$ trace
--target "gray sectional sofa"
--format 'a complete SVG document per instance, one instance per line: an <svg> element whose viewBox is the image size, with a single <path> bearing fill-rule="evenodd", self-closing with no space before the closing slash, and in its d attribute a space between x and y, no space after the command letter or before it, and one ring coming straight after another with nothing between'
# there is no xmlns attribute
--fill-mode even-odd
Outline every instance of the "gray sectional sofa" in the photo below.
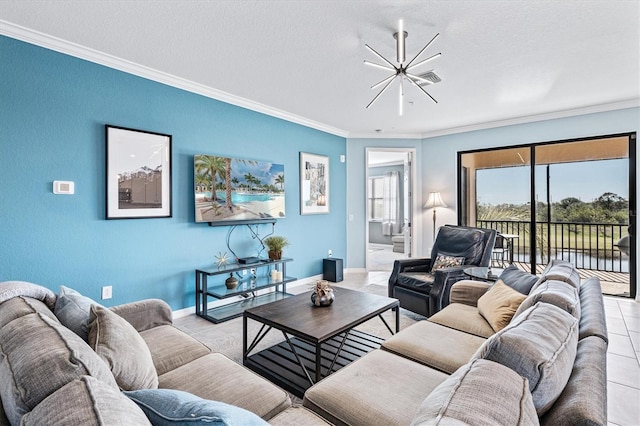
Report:
<svg viewBox="0 0 640 426"><path fill-rule="evenodd" d="M411 325L383 343L382 349L375 350L314 385L305 393L303 404L330 422L339 425L535 425L607 425L606 354L608 344L603 300L599 281L594 278L581 282L577 272L568 262L552 261L539 278L509 267L495 285L474 281L461 281L453 285L449 305L428 319Z"/></svg>
<svg viewBox="0 0 640 426"><path fill-rule="evenodd" d="M285 391L224 356L211 350L172 325L172 313L167 303L156 299L137 302L106 309L68 289L65 294L57 295L43 287L23 282L0 282L0 425L148 425L160 415L165 421L185 416L192 420L196 417L219 424L253 425L266 424L265 420L277 425L326 424L323 420L304 408L292 407L290 397Z"/></svg>

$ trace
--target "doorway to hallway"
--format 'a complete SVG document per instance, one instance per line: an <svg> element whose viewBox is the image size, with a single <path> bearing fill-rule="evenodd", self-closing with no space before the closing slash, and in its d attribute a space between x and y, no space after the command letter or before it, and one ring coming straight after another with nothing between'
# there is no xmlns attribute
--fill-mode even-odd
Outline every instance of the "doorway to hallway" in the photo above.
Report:
<svg viewBox="0 0 640 426"><path fill-rule="evenodd" d="M366 180L367 184L366 197L366 228L365 232L366 244L366 271L391 271L394 260L404 258L412 257L414 245L412 231L412 214L413 173L412 160L415 155L415 149L407 148L366 148Z"/></svg>

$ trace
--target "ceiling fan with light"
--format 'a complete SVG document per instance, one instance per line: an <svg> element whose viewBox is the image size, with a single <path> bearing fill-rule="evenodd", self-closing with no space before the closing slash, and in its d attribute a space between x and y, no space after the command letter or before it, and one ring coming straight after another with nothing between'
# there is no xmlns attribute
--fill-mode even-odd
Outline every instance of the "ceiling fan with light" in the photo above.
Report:
<svg viewBox="0 0 640 426"><path fill-rule="evenodd" d="M434 73L429 80L425 75L418 75L412 72L412 70L440 56L440 53L435 54L419 62L413 63L436 39L440 35L438 33L424 46L412 60L405 64L405 41L408 35L403 26L403 20L399 20L399 30L393 35L396 40L396 45L397 55L396 59L397 65L386 59L367 44L364 46L385 63L383 65L365 60L364 64L393 72L390 76L370 87L372 89L384 86L366 107L367 108L371 107L374 103L391 85L395 80L399 80L399 115L403 115L404 89L404 81L407 80L435 102L437 104L437 100L426 91L422 86L432 84L441 80Z"/></svg>

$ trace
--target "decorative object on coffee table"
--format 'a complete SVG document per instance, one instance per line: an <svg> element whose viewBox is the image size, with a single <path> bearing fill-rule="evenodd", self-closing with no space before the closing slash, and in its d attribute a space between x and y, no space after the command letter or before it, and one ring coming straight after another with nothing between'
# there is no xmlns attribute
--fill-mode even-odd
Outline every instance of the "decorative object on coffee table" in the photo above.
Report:
<svg viewBox="0 0 640 426"><path fill-rule="evenodd" d="M276 260L280 260L282 256L282 249L290 244L287 238L282 236L271 236L266 238L263 242L268 248L268 253L269 259Z"/></svg>
<svg viewBox="0 0 640 426"><path fill-rule="evenodd" d="M311 300L314 306L323 307L331 305L334 301L335 297L333 289L329 286L328 281L324 280L320 280L316 282L314 290L311 294Z"/></svg>
<svg viewBox="0 0 640 426"><path fill-rule="evenodd" d="M231 290L236 288L238 284L238 280L233 276L233 273L230 273L230 277L226 279L225 284L227 288Z"/></svg>

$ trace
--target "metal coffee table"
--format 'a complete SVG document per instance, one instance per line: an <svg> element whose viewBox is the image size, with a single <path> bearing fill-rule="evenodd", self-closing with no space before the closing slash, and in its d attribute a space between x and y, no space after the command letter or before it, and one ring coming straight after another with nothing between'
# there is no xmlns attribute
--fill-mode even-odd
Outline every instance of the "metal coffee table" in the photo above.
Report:
<svg viewBox="0 0 640 426"><path fill-rule="evenodd" d="M246 310L243 315L243 364L254 371L296 395L302 397L306 389L328 375L370 351L379 347L384 339L360 331L353 328L377 316L381 319L391 334L395 334L381 314L395 307L395 332L399 331L399 301L395 299L337 287L334 288L335 300L330 307L315 307L311 304L309 292ZM279 330L284 336L284 341L254 354L250 354L271 329ZM247 325L250 319L262 324L260 329L249 345Z"/></svg>

